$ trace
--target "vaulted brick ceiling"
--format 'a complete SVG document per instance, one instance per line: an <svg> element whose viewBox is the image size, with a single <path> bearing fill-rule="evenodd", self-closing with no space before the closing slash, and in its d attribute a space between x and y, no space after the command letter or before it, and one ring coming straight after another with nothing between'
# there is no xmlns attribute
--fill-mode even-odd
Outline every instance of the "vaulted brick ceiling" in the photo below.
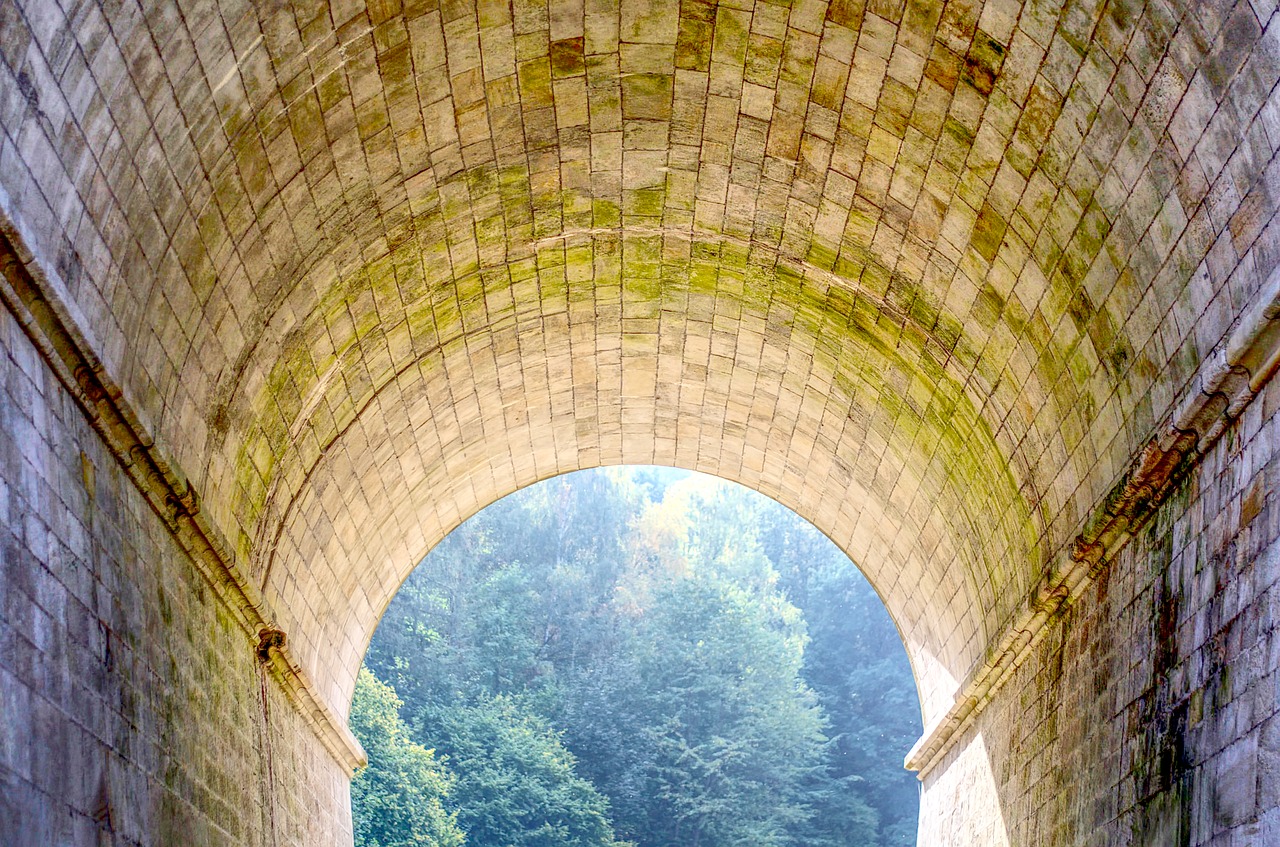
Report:
<svg viewBox="0 0 1280 847"><path fill-rule="evenodd" d="M1050 560L1115 478L1232 317L1203 307L1224 285L1245 299L1273 258L1277 116L1264 107L1280 66L1250 4L1098 2L698 2L690 0L439 2L173 2L56 5L43 1L1 6L0 207L32 248L158 447L184 474L334 707L344 713L356 666L384 606L419 557L462 519L515 488L570 469L623 462L675 464L735 479L780 499L830 534L867 572L901 627L932 713L1025 602Z"/></svg>

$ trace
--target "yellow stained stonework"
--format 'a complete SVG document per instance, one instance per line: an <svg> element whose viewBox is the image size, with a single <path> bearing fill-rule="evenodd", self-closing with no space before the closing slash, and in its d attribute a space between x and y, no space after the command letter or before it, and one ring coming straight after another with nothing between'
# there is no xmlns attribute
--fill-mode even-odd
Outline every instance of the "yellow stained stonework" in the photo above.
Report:
<svg viewBox="0 0 1280 847"><path fill-rule="evenodd" d="M1280 388L1272 378L1280 345L1280 22L1273 0L792 0L220 0L0 0L0 316L0 692L0 844L90 843L99 830L153 844L186 832L205 844L349 843L346 776L362 755L344 727L356 671L380 615L410 569L455 525L507 493L553 475L599 465L652 462L709 472L763 491L814 523L864 568L900 628L917 677L927 733L908 761L924 778L921 845L1280 844L1280 635L1273 634L1280 565Z"/></svg>

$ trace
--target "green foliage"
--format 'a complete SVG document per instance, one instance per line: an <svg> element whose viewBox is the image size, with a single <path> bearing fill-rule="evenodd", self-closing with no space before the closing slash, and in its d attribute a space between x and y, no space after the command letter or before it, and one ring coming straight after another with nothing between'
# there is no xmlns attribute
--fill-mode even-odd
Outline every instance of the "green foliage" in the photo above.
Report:
<svg viewBox="0 0 1280 847"><path fill-rule="evenodd" d="M919 803L919 781L902 767L903 758L922 730L918 700L901 639L879 599L854 566L830 540L774 502L761 500L756 522L766 555L780 570L779 586L803 609L811 638L805 653L804 679L816 691L831 722L830 772L836 780L857 782L857 793L876 810L881 823L876 843L885 847L914 844ZM821 816L836 819L846 813L829 802L819 803ZM839 807L843 794L831 799Z"/></svg>
<svg viewBox="0 0 1280 847"><path fill-rule="evenodd" d="M654 798L643 840L655 846L787 845L814 814L805 796L812 783L823 776L824 718L812 692L799 679L805 639L797 610L769 595L756 595L718 576L697 576L671 584L658 594L652 612L644 618L632 646L641 687L624 695L639 718L653 754L649 779Z"/></svg>
<svg viewBox="0 0 1280 847"><path fill-rule="evenodd" d="M458 818L471 844L510 847L609 847L616 844L608 817L608 803L594 787L575 773L575 760L546 721L508 697L500 696L467 706L429 706L420 711L416 725L421 735L436 739L439 749L446 754L459 778L452 796L458 810Z"/></svg>
<svg viewBox="0 0 1280 847"><path fill-rule="evenodd" d="M615 835L644 847L848 847L910 843L917 809L915 779L901 768L902 756L919 731L918 710L903 647L881 604L856 569L828 539L781 507L753 493L666 468L626 472L594 471L556 478L495 503L449 535L411 576L389 608L365 661L403 697L415 740L442 753L456 777L446 801L473 847L616 845Z"/></svg>
<svg viewBox="0 0 1280 847"><path fill-rule="evenodd" d="M401 702L391 687L381 682L365 667L359 673L350 716L351 729L363 742L370 763L352 782L351 791L356 843L365 847L460 847L464 840L453 813L446 811L444 804L454 780L432 752L411 739L399 712Z"/></svg>

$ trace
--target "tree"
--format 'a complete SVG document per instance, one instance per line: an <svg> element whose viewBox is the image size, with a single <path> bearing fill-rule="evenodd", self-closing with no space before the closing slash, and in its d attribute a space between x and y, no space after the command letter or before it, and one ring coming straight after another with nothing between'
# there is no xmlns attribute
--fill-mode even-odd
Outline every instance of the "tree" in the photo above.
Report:
<svg viewBox="0 0 1280 847"><path fill-rule="evenodd" d="M356 847L461 847L465 838L456 821L456 815L446 810L444 803L454 782L443 763L436 759L433 752L412 741L399 712L401 702L392 688L381 682L365 667L359 673L350 718L351 730L364 745L370 764L353 779L351 789Z"/></svg>
<svg viewBox="0 0 1280 847"><path fill-rule="evenodd" d="M607 692L614 705L612 717L633 728L644 755L632 758L628 769L598 772L606 792L649 798L643 816L632 811L625 834L651 847L766 847L796 843L814 815L809 790L824 779L824 718L814 696L800 678L804 639L803 624L795 609L773 597L754 594L718 576L696 574L670 584L655 594L653 606L640 622L621 671L610 680L620 687Z"/></svg>
<svg viewBox="0 0 1280 847"><path fill-rule="evenodd" d="M420 711L414 726L419 736L432 738L449 760L458 777L452 796L461 826L465 829L469 842L477 847L617 847L609 821L607 800L587 781L575 774L575 760L548 724L511 697L501 696L464 706L431 705Z"/></svg>
<svg viewBox="0 0 1280 847"><path fill-rule="evenodd" d="M906 654L897 631L880 600L855 565L826 537L786 508L745 488L724 486L698 488L685 507L700 518L691 522L686 554L696 567L709 570L742 586L754 586L766 603L771 591L795 604L806 622L809 639L805 648L802 674L829 718L827 755L828 781L811 784L808 795L820 823L805 836L806 843L853 843L840 833L865 832L867 806L875 810L879 833L866 844L897 845L914 844L918 806L918 782L902 766L903 757L921 731L917 698Z"/></svg>
<svg viewBox="0 0 1280 847"><path fill-rule="evenodd" d="M831 775L852 788L819 801L820 817L836 820L850 812L843 808L852 793L874 807L879 819L878 845L901 847L915 843L919 803L919 783L902 765L904 757L922 730L919 705L909 662L902 641L880 598L853 563L828 538L778 504L759 498L759 512L752 525L758 527L765 554L780 572L779 587L802 609L810 637L805 654L803 676L818 696L831 721L829 757Z"/></svg>

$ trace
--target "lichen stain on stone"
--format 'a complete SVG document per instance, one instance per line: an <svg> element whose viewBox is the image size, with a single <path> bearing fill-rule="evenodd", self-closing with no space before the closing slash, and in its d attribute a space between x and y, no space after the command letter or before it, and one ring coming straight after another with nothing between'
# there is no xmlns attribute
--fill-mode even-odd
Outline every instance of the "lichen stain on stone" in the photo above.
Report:
<svg viewBox="0 0 1280 847"><path fill-rule="evenodd" d="M1192 789L1189 775L1184 775L1167 788L1139 802L1134 825L1134 847L1189 847L1191 842L1191 799Z"/></svg>
<svg viewBox="0 0 1280 847"><path fill-rule="evenodd" d="M708 70L710 60L713 28L714 5L704 0L684 0L682 4L675 57L676 67L685 70L704 71Z"/></svg>
<svg viewBox="0 0 1280 847"><path fill-rule="evenodd" d="M580 36L551 42L550 47L550 61L553 78L557 79L583 75L585 71L584 54L584 39Z"/></svg>
<svg viewBox="0 0 1280 847"><path fill-rule="evenodd" d="M1178 629L1182 617L1183 591L1170 570L1173 546L1172 536L1164 527L1151 526L1146 533L1153 543L1148 565L1153 568L1156 579L1151 595L1153 608L1150 686L1138 702L1136 712L1140 742L1134 753L1133 769L1138 813L1134 822L1135 843L1144 847L1188 847L1190 843L1193 777L1187 739L1192 709L1192 698L1178 694L1172 675L1180 660Z"/></svg>
<svg viewBox="0 0 1280 847"><path fill-rule="evenodd" d="M474 252L455 254L454 239L438 222L480 195L526 196L532 182L523 168L479 169L448 177L439 189L440 204L424 216L421 232L435 234L436 242L411 241L345 270L338 281L317 288L308 310L294 310L296 323L267 375L244 384L259 386L229 427L238 433L235 512L246 526L284 515L264 512L278 476L296 486L323 450L396 375L451 337L480 333L496 321L566 312L586 294L599 305L620 297L626 319L654 320L663 308L672 314L754 316L793 337L812 339L831 363L833 381L851 404L880 409L893 424L892 450L916 476L937 472L913 466L913 444L939 444L935 459L951 489L970 492L989 514L957 516L965 533L1005 538L983 547L1036 560L1041 502L1028 503L989 425L948 370L957 362L983 366L966 322L999 324L1014 309L990 286L983 286L977 308L982 318L952 315L923 284L895 274L868 249L843 245L838 254L814 241L808 262L796 268L760 261L748 246L711 232L694 234L683 251L670 252L669 236L637 226L614 228L627 219L642 220L661 217L667 198L665 185L622 191L622 208L605 199L591 200L591 216L598 229L579 235L569 230L530 245L531 253L491 267ZM511 212L480 218L478 232L501 235ZM1007 563L992 560L981 567L1000 582L1014 573ZM849 283L817 279L827 265L844 268ZM404 309L406 319L389 326L385 316ZM663 89L669 79L634 82ZM899 317L885 321L884 303ZM999 374L982 376L992 386Z"/></svg>

